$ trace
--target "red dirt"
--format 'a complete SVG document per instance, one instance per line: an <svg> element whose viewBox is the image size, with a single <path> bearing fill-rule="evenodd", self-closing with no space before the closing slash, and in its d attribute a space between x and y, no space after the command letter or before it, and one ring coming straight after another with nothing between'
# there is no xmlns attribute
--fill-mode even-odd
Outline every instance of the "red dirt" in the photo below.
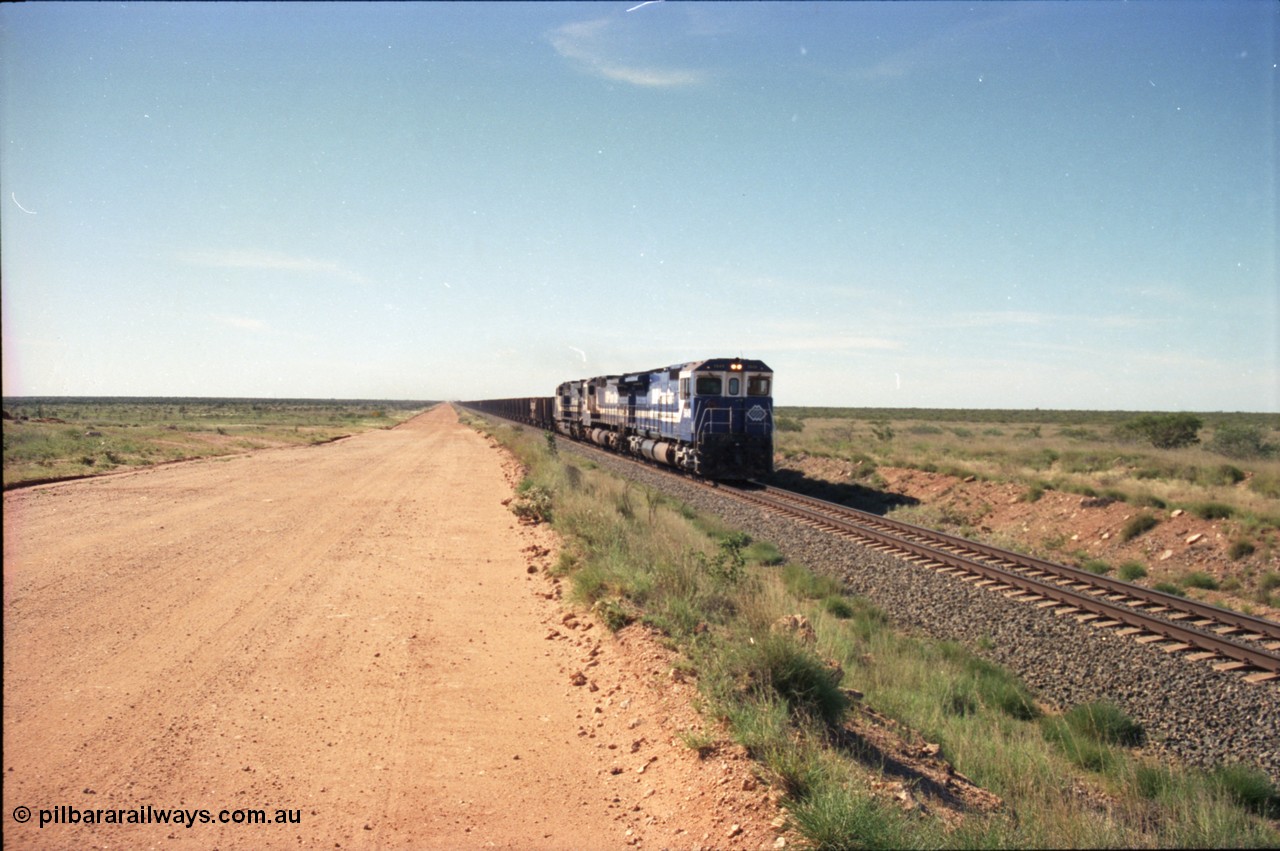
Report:
<svg viewBox="0 0 1280 851"><path fill-rule="evenodd" d="M390 431L375 431L327 445L274 450L9 492L4 495L4 629L3 806L5 848L197 847L201 848L660 847L775 847L777 808L742 754L727 748L702 760L677 737L701 723L688 704L694 686L678 681L666 653L636 626L614 636L582 612L570 617L545 571L554 547L543 528L521 526L503 505L517 471L443 405ZM147 808L209 810L211 824L85 824L85 810L127 820ZM218 824L221 809L300 810L296 824ZM38 826L39 810L75 807L81 823ZM13 816L24 805L34 814L27 824Z"/></svg>
<svg viewBox="0 0 1280 851"><path fill-rule="evenodd" d="M1204 571L1223 584L1234 577L1247 595L1263 572L1280 570L1280 554L1267 547L1244 559L1233 560L1228 553L1232 542L1244 536L1233 520L1205 520L1184 511L1138 508L1129 504L1048 490L1033 502L1027 500L1027 486L970 479L906 468L880 467L876 471L884 481L883 490L917 500L921 505L944 512L986 541L1059 562L1075 564L1086 558L1105 561L1115 569L1129 560L1143 563L1149 575L1137 581L1149 586L1161 582L1176 582L1190 572ZM797 459L779 459L779 466L796 470L809 478L835 482L848 482L853 469L849 463L826 458L808 457ZM1256 599L1219 590L1191 589L1187 595L1215 604L1226 604L1271 619L1280 619L1280 610L1260 604ZM1127 523L1141 512L1157 518L1159 524L1125 542L1122 534ZM943 531L957 531L944 525Z"/></svg>

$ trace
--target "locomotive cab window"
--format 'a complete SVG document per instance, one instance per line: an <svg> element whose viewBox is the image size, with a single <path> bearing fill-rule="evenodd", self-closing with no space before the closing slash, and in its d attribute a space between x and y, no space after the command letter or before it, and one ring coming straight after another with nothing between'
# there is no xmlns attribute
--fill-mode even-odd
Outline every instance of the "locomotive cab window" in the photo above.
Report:
<svg viewBox="0 0 1280 851"><path fill-rule="evenodd" d="M698 375L696 380L695 391L697 395L720 395L722 392L722 380L720 376L716 375Z"/></svg>
<svg viewBox="0 0 1280 851"><path fill-rule="evenodd" d="M770 392L770 380L768 376L760 375L751 375L748 379L747 392L749 396L769 396Z"/></svg>
<svg viewBox="0 0 1280 851"><path fill-rule="evenodd" d="M732 396L740 396L740 377L734 376L729 378L728 383L728 390L727 395Z"/></svg>

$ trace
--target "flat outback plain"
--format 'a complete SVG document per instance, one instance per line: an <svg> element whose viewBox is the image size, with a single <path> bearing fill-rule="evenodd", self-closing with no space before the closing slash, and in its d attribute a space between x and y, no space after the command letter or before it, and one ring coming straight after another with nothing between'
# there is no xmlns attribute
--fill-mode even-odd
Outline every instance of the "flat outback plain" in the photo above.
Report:
<svg viewBox="0 0 1280 851"><path fill-rule="evenodd" d="M553 546L542 527L522 526L506 506L518 473L487 438L459 424L452 408L443 404L397 426L327 443L187 462L11 491L4 495L4 644L3 789L6 848L200 847L245 848L773 846L776 810L741 755L727 752L705 759L679 741L679 731L698 723L663 651L626 629L616 635L569 615L545 569ZM186 821L157 824L157 810ZM222 823L222 819L265 819L271 823Z"/></svg>
<svg viewBox="0 0 1280 851"><path fill-rule="evenodd" d="M755 526L712 496L628 465L533 429L483 420L444 404L366 400L122 399L5 399L3 847L387 848L1188 847L1276 846L1280 800L1273 778L1252 763L1178 762L1159 718L1139 701L1121 708L1095 696L1041 694L980 654L1004 648L987 635L969 644L900 625L901 605L856 594L829 574L835 543L811 552L793 529ZM1279 421L1265 415L1208 415L1189 446L1155 447L1130 427L1152 417L1127 413L778 409L775 480L830 499L1271 618L1280 607ZM876 577L882 565L861 550L856 564ZM901 565L888 574L891 590L910 580Z"/></svg>

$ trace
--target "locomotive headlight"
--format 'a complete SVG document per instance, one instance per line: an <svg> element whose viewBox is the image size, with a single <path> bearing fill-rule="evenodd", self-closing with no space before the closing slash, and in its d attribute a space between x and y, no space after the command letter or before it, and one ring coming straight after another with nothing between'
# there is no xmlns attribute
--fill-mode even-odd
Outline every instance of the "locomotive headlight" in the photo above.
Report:
<svg viewBox="0 0 1280 851"><path fill-rule="evenodd" d="M743 371L743 364L739 362L733 362L729 367L731 371Z"/></svg>

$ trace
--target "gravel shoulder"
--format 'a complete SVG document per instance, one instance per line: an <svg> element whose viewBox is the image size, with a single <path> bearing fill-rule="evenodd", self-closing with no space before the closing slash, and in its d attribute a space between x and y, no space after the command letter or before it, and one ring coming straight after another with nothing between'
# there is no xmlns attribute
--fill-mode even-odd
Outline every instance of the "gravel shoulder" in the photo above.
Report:
<svg viewBox="0 0 1280 851"><path fill-rule="evenodd" d="M727 749L701 760L677 736L700 723L688 704L694 687L672 679L670 661L651 638L635 627L614 636L580 612L572 618L544 569L555 553L545 530L520 526L504 506L518 473L502 453L441 406L400 426L314 447L273 450L5 493L4 500L4 847L390 848L465 847L773 847L776 809L743 755ZM38 824L39 809L114 811L122 821L141 808L208 810L210 824ZM298 813L292 824L218 824L221 809ZM33 821L15 825L11 813L30 806Z"/></svg>

